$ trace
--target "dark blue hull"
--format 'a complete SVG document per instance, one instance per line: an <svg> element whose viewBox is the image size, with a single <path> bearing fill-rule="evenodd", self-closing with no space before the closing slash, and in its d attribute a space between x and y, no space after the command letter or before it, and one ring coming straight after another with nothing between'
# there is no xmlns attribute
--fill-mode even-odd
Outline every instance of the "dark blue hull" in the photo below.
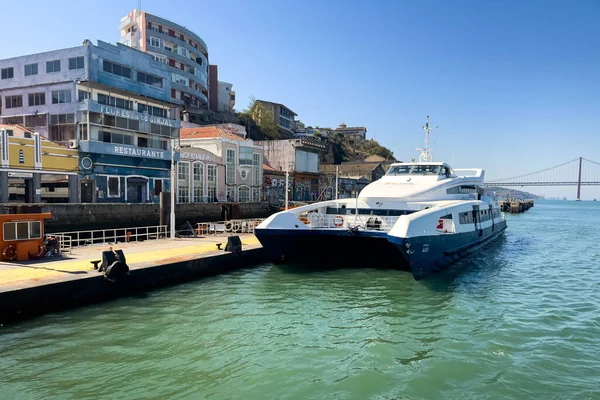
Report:
<svg viewBox="0 0 600 400"><path fill-rule="evenodd" d="M309 230L297 231L270 229L255 229L255 234L263 247L269 259L276 264L303 264L353 266L368 267L393 267L408 270L408 264L404 261L404 257L399 247L389 242L385 233L378 235L366 235L363 231L352 234L347 231L327 230Z"/></svg>
<svg viewBox="0 0 600 400"><path fill-rule="evenodd" d="M412 271L414 278L418 280L450 265L496 239L505 231L507 223L503 222L492 227L472 232L456 234L425 236L406 239L390 236L385 233L361 232L351 232L343 230L293 230L271 229L255 229L255 234L263 247L269 259L275 263L354 266L373 267L390 267Z"/></svg>
<svg viewBox="0 0 600 400"><path fill-rule="evenodd" d="M504 221L491 227L471 232L455 234L416 237L406 239L390 236L389 241L397 246L410 266L416 280L426 277L439 270L446 268L450 265L474 252L495 240L503 234L506 228L506 224Z"/></svg>

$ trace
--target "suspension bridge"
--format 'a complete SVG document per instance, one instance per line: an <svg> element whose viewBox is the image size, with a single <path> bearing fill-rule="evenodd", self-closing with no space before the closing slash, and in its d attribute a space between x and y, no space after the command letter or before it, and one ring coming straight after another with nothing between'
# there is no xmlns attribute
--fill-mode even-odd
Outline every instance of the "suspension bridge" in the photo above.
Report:
<svg viewBox="0 0 600 400"><path fill-rule="evenodd" d="M488 186L577 186L577 200L580 200L581 186L595 186L600 185L600 163L581 157L538 171L508 178L490 180L484 184Z"/></svg>

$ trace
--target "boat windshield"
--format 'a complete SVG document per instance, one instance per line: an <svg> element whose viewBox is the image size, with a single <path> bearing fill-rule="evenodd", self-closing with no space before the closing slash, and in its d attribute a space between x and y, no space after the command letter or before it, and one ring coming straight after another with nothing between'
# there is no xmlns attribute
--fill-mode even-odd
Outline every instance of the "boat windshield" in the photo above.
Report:
<svg viewBox="0 0 600 400"><path fill-rule="evenodd" d="M391 166L387 172L386 176L413 175L439 175L441 166L439 165L407 165Z"/></svg>

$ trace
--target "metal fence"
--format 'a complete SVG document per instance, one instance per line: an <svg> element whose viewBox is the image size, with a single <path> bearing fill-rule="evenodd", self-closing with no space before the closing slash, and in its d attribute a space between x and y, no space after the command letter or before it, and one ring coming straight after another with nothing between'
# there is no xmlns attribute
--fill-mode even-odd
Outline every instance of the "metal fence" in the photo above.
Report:
<svg viewBox="0 0 600 400"><path fill-rule="evenodd" d="M60 252L71 252L72 249L77 247L96 244L110 244L162 239L170 237L170 231L167 225L121 228L98 230L76 231L55 233L46 235L56 238ZM236 220L198 223L195 229L191 228L192 231L185 229L176 231L176 236L183 237L226 234L237 233L254 233L254 228L265 219L238 219Z"/></svg>
<svg viewBox="0 0 600 400"><path fill-rule="evenodd" d="M136 241L142 241L165 238L169 237L169 228L165 225L153 226L96 230L64 232L46 235L56 237L60 244L61 251L69 251L75 247L95 244L122 243Z"/></svg>

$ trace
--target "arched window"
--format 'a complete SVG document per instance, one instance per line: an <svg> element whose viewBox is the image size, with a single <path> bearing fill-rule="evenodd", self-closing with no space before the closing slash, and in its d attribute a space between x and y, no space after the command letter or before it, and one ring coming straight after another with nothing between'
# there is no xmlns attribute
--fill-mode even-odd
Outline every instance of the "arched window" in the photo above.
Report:
<svg viewBox="0 0 600 400"><path fill-rule="evenodd" d="M244 185L245 186L240 186L238 189L238 201L241 203L246 203L250 202L250 192L249 187Z"/></svg>

